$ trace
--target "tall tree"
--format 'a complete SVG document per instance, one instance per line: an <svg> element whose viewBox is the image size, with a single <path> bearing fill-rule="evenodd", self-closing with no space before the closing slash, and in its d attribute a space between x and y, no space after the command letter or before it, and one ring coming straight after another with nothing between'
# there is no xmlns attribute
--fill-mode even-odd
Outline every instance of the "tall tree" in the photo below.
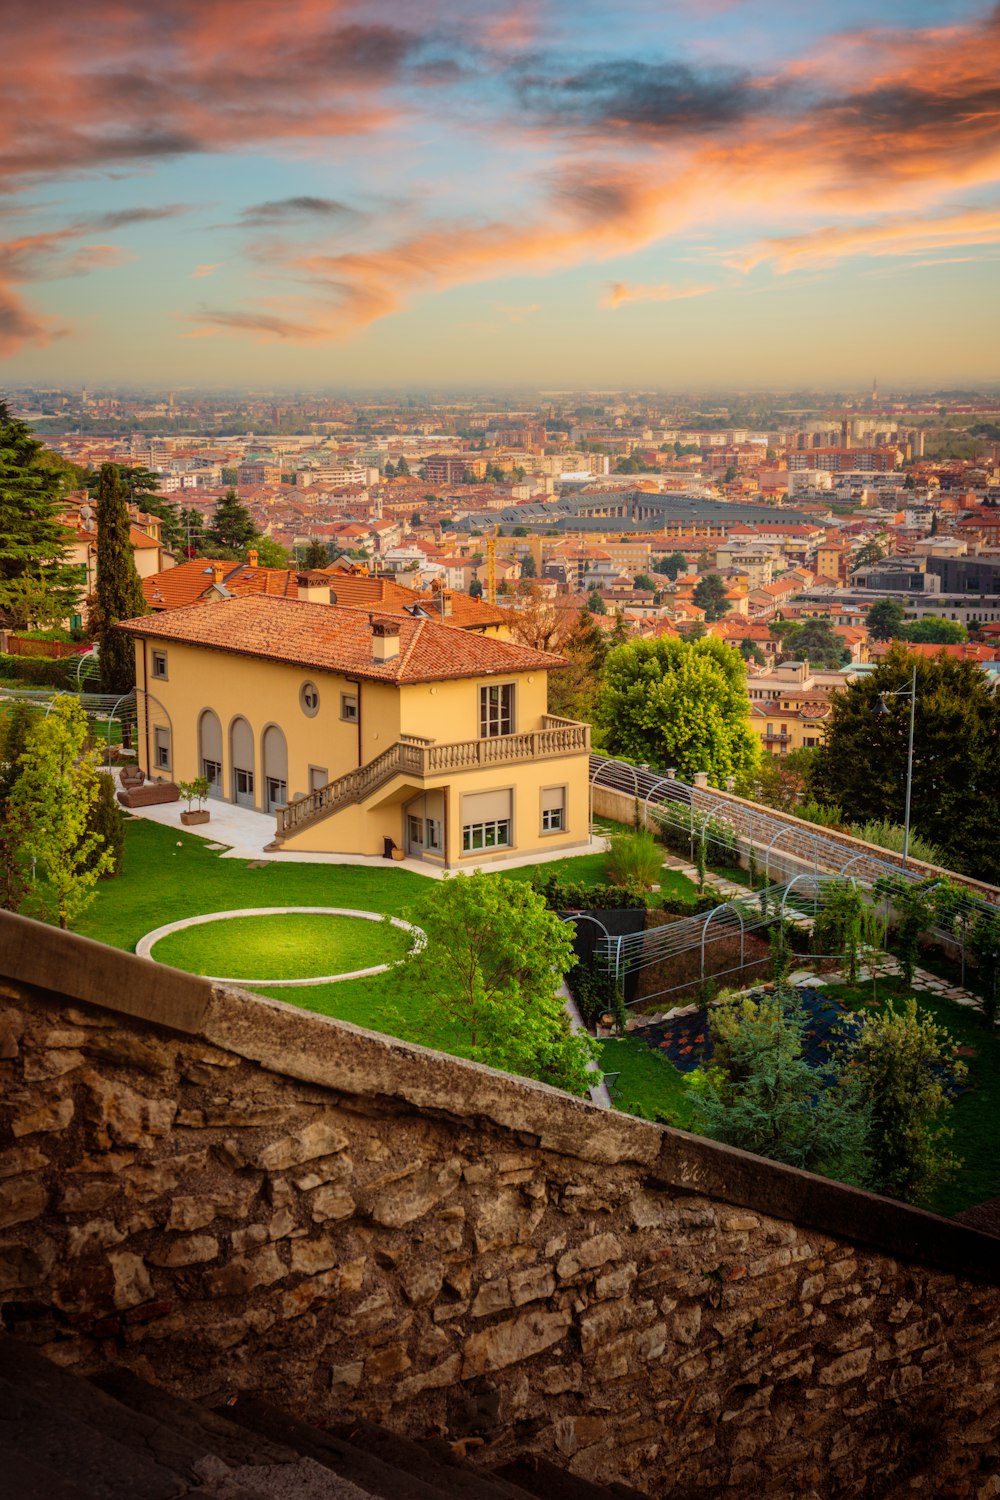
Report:
<svg viewBox="0 0 1000 1500"><path fill-rule="evenodd" d="M968 630L959 621L925 615L923 618L904 624L898 633L901 639L915 643L925 643L941 645L963 643L968 640Z"/></svg>
<svg viewBox="0 0 1000 1500"><path fill-rule="evenodd" d="M12 416L6 403L0 400L0 622L18 630L34 624L51 627L72 614L83 591L79 570L65 560L72 535L60 519L60 504L70 486L65 472L47 461L47 451L32 435L27 424Z"/></svg>
<svg viewBox="0 0 1000 1500"><path fill-rule="evenodd" d="M101 467L97 498L97 575L94 616L99 644L102 690L108 693L125 694L135 686L135 654L132 640L113 629L119 621L135 618L148 612L141 582L136 569L131 541L131 525L117 467L109 462Z"/></svg>
<svg viewBox="0 0 1000 1500"><path fill-rule="evenodd" d="M557 989L574 958L568 928L546 905L543 897L529 886L478 872L471 875L458 874L433 885L413 915L428 938L425 946L398 967L398 982L407 999L408 1024L415 1040L436 1044L444 1026L450 1051L490 1066L532 1077L577 1094L584 1094L597 1077L586 1072L593 1049L588 1038L573 1033Z"/></svg>
<svg viewBox="0 0 1000 1500"><path fill-rule="evenodd" d="M965 1077L966 1067L957 1059L952 1039L928 1014L919 1012L914 998L910 997L899 1012L890 1004L884 1013L867 1016L860 1037L852 1051L855 1086L869 1110L868 1143L871 1155L871 1185L876 1191L911 1202L926 1203L937 1186L955 1173L960 1165L949 1149L950 1132L941 1123L950 1107L952 1087Z"/></svg>
<svg viewBox="0 0 1000 1500"><path fill-rule="evenodd" d="M679 573L687 570L687 558L683 552L677 550L669 555L655 559L652 566L654 571L662 574L674 581Z"/></svg>
<svg viewBox="0 0 1000 1500"><path fill-rule="evenodd" d="M693 601L696 606L704 611L706 622L710 623L721 618L731 607L726 597L728 587L718 573L707 573L699 581L694 590Z"/></svg>
<svg viewBox="0 0 1000 1500"><path fill-rule="evenodd" d="M597 703L597 720L604 727L607 752L661 767L676 767L685 777L706 770L713 785L722 785L729 775L748 776L756 767L760 754L759 742L750 727L745 665L738 652L717 638L709 636L692 643L671 638L630 641L611 651L604 665L603 684Z"/></svg>
<svg viewBox="0 0 1000 1500"><path fill-rule="evenodd" d="M239 501L235 490L229 489L215 507L211 523L207 531L207 541L213 546L241 557L257 539L259 534L246 505Z"/></svg>
<svg viewBox="0 0 1000 1500"><path fill-rule="evenodd" d="M1000 743L1000 705L978 664L943 657L915 658L896 645L875 672L834 695L824 741L817 750L809 772L810 791L819 801L840 806L851 825L884 820L903 822L908 760L910 691L914 661L917 672L911 810L912 827L944 850L952 867L993 883L1000 874L995 830L1000 826L1000 786L996 774L997 747Z"/></svg>
<svg viewBox="0 0 1000 1500"><path fill-rule="evenodd" d="M111 855L101 848L100 836L87 830L99 794L96 750L86 751L87 720L79 701L67 695L56 698L49 712L32 727L21 763L23 770L10 796L11 813L23 854L35 862L38 880L35 893L40 911L66 929L94 898L96 882L114 866Z"/></svg>
<svg viewBox="0 0 1000 1500"><path fill-rule="evenodd" d="M326 544L316 539L309 539L303 558L303 566L305 570L309 570L326 568L329 564L329 556Z"/></svg>
<svg viewBox="0 0 1000 1500"><path fill-rule="evenodd" d="M866 625L872 638L878 640L890 640L898 635L904 620L904 610L902 604L892 599L879 599L871 606L866 617Z"/></svg>

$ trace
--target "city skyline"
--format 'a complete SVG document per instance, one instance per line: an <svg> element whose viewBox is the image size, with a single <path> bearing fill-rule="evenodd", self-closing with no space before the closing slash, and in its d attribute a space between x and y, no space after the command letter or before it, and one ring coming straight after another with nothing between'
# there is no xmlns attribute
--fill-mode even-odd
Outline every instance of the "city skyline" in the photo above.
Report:
<svg viewBox="0 0 1000 1500"><path fill-rule="evenodd" d="M282 8L237 6L233 0L171 0L151 11L128 0L56 0L37 14L17 2L9 14L0 134L0 381L321 387L654 387L817 384L937 385L995 381L1000 231L1000 12L956 1L886 0L873 27L858 0L810 16L783 0L676 3L666 17L649 0L629 0L614 10L587 4L376 3L294 0Z"/></svg>

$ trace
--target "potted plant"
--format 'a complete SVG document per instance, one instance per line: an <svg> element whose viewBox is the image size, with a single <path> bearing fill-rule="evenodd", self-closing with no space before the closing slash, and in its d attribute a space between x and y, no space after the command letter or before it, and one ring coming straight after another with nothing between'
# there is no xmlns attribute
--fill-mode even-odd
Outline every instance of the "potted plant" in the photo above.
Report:
<svg viewBox="0 0 1000 1500"><path fill-rule="evenodd" d="M210 819L210 813L203 805L209 794L209 784L206 776L200 776L188 781L179 783L179 795L187 801L187 808L180 813L181 822L185 827L207 823ZM196 809L195 803L199 804Z"/></svg>

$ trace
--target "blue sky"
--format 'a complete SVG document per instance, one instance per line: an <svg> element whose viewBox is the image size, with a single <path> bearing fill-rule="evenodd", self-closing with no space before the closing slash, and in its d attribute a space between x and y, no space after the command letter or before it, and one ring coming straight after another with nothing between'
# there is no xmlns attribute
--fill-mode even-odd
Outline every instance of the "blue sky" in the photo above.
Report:
<svg viewBox="0 0 1000 1500"><path fill-rule="evenodd" d="M1000 22L997 11L961 3L885 0L876 19L858 0L807 9L789 0L516 4L291 0L281 8L223 0L49 0L43 10L12 0L0 95L0 352L3 381L285 386L845 384L930 384L997 380L1000 231Z"/></svg>

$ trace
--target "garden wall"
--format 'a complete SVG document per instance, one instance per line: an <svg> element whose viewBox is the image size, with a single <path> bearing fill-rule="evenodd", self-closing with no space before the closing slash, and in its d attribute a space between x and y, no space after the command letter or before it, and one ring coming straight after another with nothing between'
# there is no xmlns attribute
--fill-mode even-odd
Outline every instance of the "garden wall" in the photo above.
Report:
<svg viewBox="0 0 1000 1500"><path fill-rule="evenodd" d="M782 825L786 832L774 847L774 860L783 867L792 866L807 872L815 869L816 838L843 849L844 863L851 860L850 873L867 882L884 876L886 864L902 867L901 856L832 829L811 824L786 812L757 804L724 791L685 787L695 812L708 813L731 826L739 838L743 864L752 837L759 869L763 874L769 837L762 836L763 819ZM636 820L636 799L630 794L597 784L592 786L593 814L633 825ZM1000 888L909 857L906 868L921 876L945 876L954 884L994 904L1000 904ZM643 820L655 829L658 820L647 814Z"/></svg>
<svg viewBox="0 0 1000 1500"><path fill-rule="evenodd" d="M547 1088L223 987L0 912L0 1298L7 1327L82 1373L117 1364L196 1399L246 1389L317 1421L358 1412L406 1433L480 1434L490 1462L528 1448L595 1478L626 1477L656 1497L979 1496L1000 1495L1000 1242L987 1235L700 1139L600 1109Z"/></svg>

